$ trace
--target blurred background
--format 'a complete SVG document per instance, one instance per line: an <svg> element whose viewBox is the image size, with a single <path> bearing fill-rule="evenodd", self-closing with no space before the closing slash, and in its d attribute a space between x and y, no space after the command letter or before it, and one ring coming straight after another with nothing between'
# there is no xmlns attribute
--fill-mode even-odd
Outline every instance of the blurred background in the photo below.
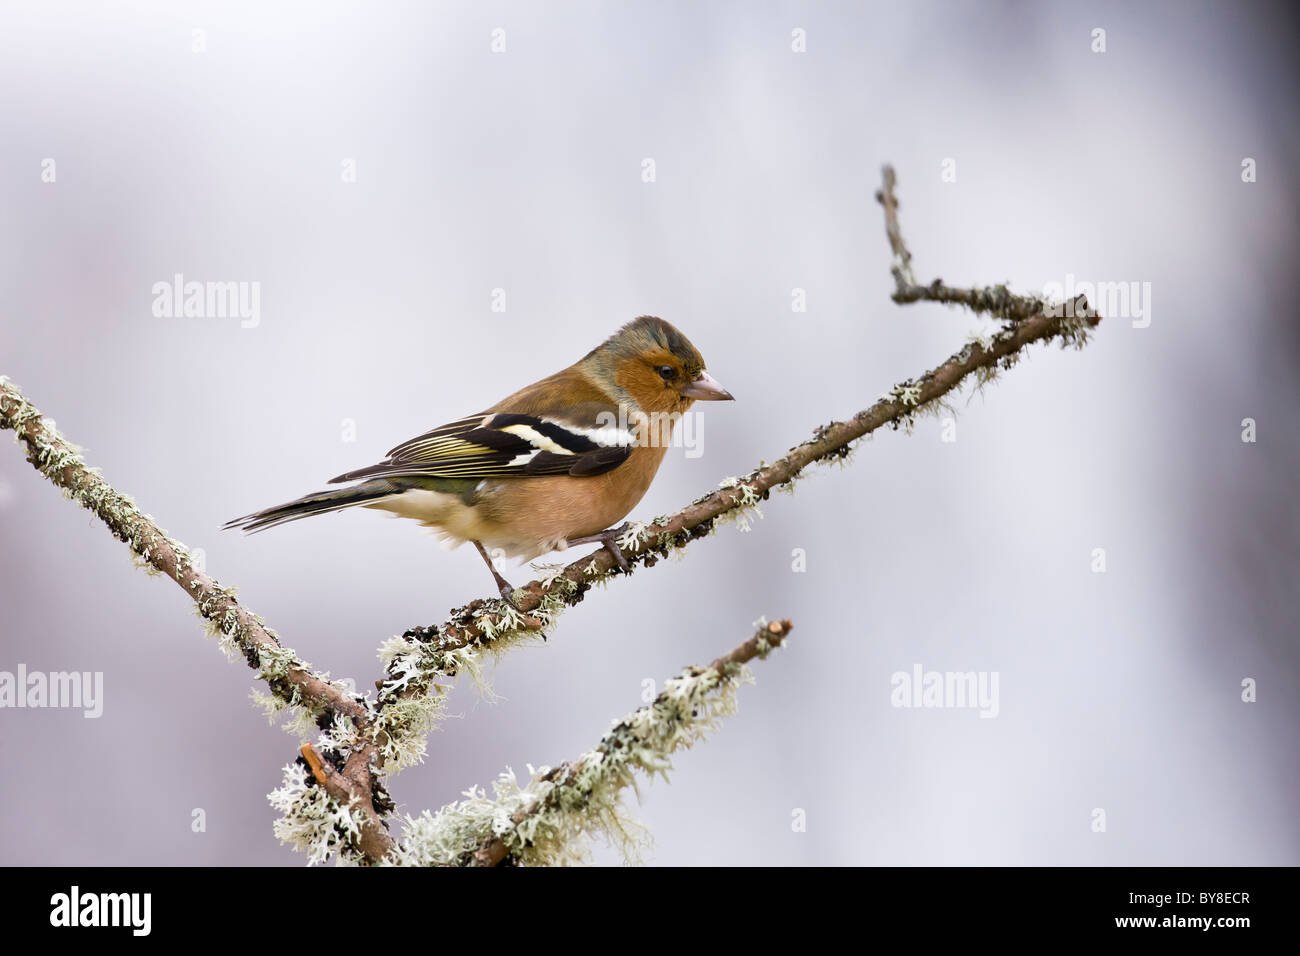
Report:
<svg viewBox="0 0 1300 956"><path fill-rule="evenodd" d="M792 496L774 495L749 533L726 526L683 557L594 593L564 616L548 644L514 650L493 670L494 703L461 679L425 763L389 781L404 813L438 807L499 773L578 757L655 682L737 645L760 615L794 619L790 646L757 666L735 717L629 802L654 835L649 864L1298 864L1296 724L1300 346L1293 288L1300 206L1294 22L1283 4L482 3L6 3L0 4L0 367L98 466L315 666L372 686L381 641L493 589L473 550L446 552L418 526L364 510L324 516L249 538L219 530L225 520L314 490L423 430L478 409L579 358L626 320L649 312L678 324L739 401L705 408L701 456L672 452L634 519L670 512L944 359L987 324L941 305L895 306L877 189L883 162L893 163L918 278L1041 289L1070 281L1138 283L1144 315L1109 315L1082 353L1041 346L982 393L954 397L955 425L934 419L863 442L849 467L814 468ZM250 704L251 672L225 662L172 582L147 578L99 522L67 502L5 441L0 463L0 670L102 671L103 717L67 710L0 710L0 862L10 864L303 864L273 838L267 799L297 743ZM998 674L998 713L891 706L891 675L914 669ZM257 320L155 312L155 285L184 281L258 283Z"/></svg>

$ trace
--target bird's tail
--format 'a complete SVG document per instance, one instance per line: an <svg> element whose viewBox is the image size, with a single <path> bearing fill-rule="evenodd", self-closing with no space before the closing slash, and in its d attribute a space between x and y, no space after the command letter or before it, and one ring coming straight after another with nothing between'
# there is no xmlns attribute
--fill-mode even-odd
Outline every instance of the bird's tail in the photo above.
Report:
<svg viewBox="0 0 1300 956"><path fill-rule="evenodd" d="M250 533L277 526L298 519L367 504L401 492L390 480L376 479L352 487L318 492L292 501L231 520L224 525L224 529L241 529Z"/></svg>

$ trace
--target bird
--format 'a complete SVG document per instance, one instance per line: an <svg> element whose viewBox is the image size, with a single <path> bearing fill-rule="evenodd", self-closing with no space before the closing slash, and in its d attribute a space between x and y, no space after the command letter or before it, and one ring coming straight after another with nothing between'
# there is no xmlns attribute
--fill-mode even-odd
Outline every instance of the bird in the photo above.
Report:
<svg viewBox="0 0 1300 956"><path fill-rule="evenodd" d="M391 449L382 462L331 478L329 484L357 482L349 487L321 491L229 521L223 527L253 533L299 519L360 506L415 520L439 534L452 547L471 541L490 569L502 599L511 603L514 589L496 569L492 556L530 560L546 552L599 541L625 572L629 564L615 540L625 527L614 527L638 504L650 486L664 458L674 427L696 401L731 401L732 394L708 374L702 354L675 326L656 316L641 316L626 324L572 365L517 391L483 411L434 428Z"/></svg>

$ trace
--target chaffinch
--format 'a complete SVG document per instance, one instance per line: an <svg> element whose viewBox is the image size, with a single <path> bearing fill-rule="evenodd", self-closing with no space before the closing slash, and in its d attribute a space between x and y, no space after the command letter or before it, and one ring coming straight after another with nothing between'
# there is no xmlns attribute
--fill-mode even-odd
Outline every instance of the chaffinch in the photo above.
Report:
<svg viewBox="0 0 1300 956"><path fill-rule="evenodd" d="M498 572L489 553L528 560L546 552L584 543L601 542L624 569L628 564L614 540L620 529L610 528L629 513L646 493L663 459L676 422L698 400L730 400L734 397L706 373L702 355L675 327L658 317L644 316L630 322L572 366L520 390L483 412L453 421L393 448L383 462L337 476L330 483L360 481L350 488L324 491L232 520L224 526L254 532L304 517L359 506L385 510L433 528L453 546L472 541L491 571L502 597L508 601L513 589Z"/></svg>

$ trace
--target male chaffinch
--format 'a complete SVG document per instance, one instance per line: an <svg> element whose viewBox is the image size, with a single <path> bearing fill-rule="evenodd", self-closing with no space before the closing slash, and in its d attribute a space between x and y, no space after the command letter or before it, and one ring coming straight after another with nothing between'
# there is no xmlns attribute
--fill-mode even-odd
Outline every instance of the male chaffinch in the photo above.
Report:
<svg viewBox="0 0 1300 956"><path fill-rule="evenodd" d="M601 542L623 568L628 564L614 541L619 529L611 529L644 497L663 459L675 424L696 400L730 400L734 397L706 373L701 353L675 327L658 317L642 316L627 324L574 365L520 390L483 412L453 421L395 447L383 462L332 478L331 483L361 481L352 487L316 493L230 521L224 526L254 532L304 517L359 506L385 510L433 528L454 546L471 540L487 564L504 599L509 600L513 589L496 570L488 551L525 560L575 544Z"/></svg>

